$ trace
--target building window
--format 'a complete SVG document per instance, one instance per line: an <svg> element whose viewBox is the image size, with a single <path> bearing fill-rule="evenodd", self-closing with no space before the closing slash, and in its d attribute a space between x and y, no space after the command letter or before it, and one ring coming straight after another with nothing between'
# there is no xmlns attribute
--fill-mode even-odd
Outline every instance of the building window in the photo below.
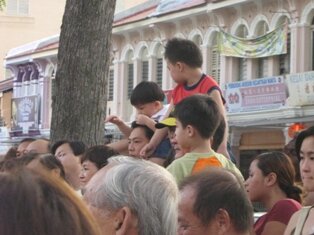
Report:
<svg viewBox="0 0 314 235"><path fill-rule="evenodd" d="M247 80L247 59L245 58L239 58L239 63L238 68L239 66L238 79L240 81Z"/></svg>
<svg viewBox="0 0 314 235"><path fill-rule="evenodd" d="M211 52L211 56L210 73L217 82L219 85L220 83L220 54L218 49L217 36L215 36L213 41L212 43Z"/></svg>
<svg viewBox="0 0 314 235"><path fill-rule="evenodd" d="M314 16L311 23L312 37L312 70L314 70Z"/></svg>
<svg viewBox="0 0 314 235"><path fill-rule="evenodd" d="M148 71L149 67L148 58L148 51L146 47L145 49L143 49L141 56L142 63L141 65L141 69L142 81L148 81Z"/></svg>
<svg viewBox="0 0 314 235"><path fill-rule="evenodd" d="M163 60L162 58L158 58L157 61L156 78L156 82L162 89L162 81L163 65Z"/></svg>
<svg viewBox="0 0 314 235"><path fill-rule="evenodd" d="M127 88L127 97L129 100L133 89L134 83L134 67L133 63L129 63L128 66L128 74L127 79L128 77Z"/></svg>
<svg viewBox="0 0 314 235"><path fill-rule="evenodd" d="M238 58L238 81L247 80L247 58ZM246 26L244 25L240 25L237 30L235 34L237 37L242 38L246 38L248 35L248 30Z"/></svg>
<svg viewBox="0 0 314 235"><path fill-rule="evenodd" d="M8 15L28 15L29 13L29 0L7 0L6 3L6 10Z"/></svg>
<svg viewBox="0 0 314 235"><path fill-rule="evenodd" d="M148 61L142 61L142 81L148 81Z"/></svg>
<svg viewBox="0 0 314 235"><path fill-rule="evenodd" d="M114 85L114 70L112 69L110 69L109 72L108 85L107 83L108 89L108 101L113 101Z"/></svg>
<svg viewBox="0 0 314 235"><path fill-rule="evenodd" d="M261 58L257 59L258 65L257 63L258 68L257 73L257 78L262 78L267 77L268 71L268 59L267 57L265 58Z"/></svg>
<svg viewBox="0 0 314 235"><path fill-rule="evenodd" d="M291 33L289 32L287 36L287 53L285 54L279 55L279 74L282 75L289 74L290 72L290 51Z"/></svg>
<svg viewBox="0 0 314 235"><path fill-rule="evenodd" d="M256 77L258 78L262 78L267 77L268 73L268 57L264 57L262 58L258 58L256 63L257 69ZM269 28L266 22L264 21L260 21L257 26L256 28L255 35L257 37L265 35L269 30Z"/></svg>

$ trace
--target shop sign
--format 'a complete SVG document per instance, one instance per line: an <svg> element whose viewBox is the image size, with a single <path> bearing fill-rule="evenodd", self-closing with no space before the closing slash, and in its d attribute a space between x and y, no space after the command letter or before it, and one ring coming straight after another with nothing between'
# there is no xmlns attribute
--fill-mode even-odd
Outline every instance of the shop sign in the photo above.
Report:
<svg viewBox="0 0 314 235"><path fill-rule="evenodd" d="M23 133L27 133L30 129L38 129L39 101L39 97L37 96L26 96L28 97L14 98L12 100L12 116L13 122L12 131L23 131Z"/></svg>
<svg viewBox="0 0 314 235"><path fill-rule="evenodd" d="M226 85L225 97L226 101L227 111L230 113L246 112L271 109L276 109L284 106L287 97L285 84L283 77L272 77L268 78L244 81L230 83Z"/></svg>
<svg viewBox="0 0 314 235"><path fill-rule="evenodd" d="M293 106L313 105L314 103L314 71L310 71L310 72L296 74L288 75L287 78L287 82L289 94L289 97L287 101L288 105Z"/></svg>

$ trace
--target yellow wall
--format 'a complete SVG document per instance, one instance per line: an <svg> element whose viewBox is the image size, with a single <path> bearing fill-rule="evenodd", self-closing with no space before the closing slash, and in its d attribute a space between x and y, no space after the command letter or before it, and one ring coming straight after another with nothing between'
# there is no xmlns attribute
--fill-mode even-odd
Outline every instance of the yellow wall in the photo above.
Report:
<svg viewBox="0 0 314 235"><path fill-rule="evenodd" d="M1 109L2 113L1 114L4 119L7 128L11 126L11 109L12 91L9 92L5 92L1 98L1 105L2 105Z"/></svg>
<svg viewBox="0 0 314 235"><path fill-rule="evenodd" d="M29 15L25 17L26 16L7 16L5 8L3 12L0 12L0 36L1 40L0 47L0 56L2 62L6 54L10 49L11 49L36 40L60 33L60 28L66 0L55 0L51 1L35 0L29 0ZM5 71L2 65L4 63L1 62L0 71L0 80L3 80L5 77Z"/></svg>

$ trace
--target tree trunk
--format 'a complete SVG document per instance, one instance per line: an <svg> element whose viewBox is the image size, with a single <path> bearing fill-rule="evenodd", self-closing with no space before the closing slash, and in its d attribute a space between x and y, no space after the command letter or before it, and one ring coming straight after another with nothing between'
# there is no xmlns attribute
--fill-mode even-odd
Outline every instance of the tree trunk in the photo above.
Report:
<svg viewBox="0 0 314 235"><path fill-rule="evenodd" d="M72 140L81 140L90 146L103 143L104 133L104 125L103 121L106 109L107 78L109 73L112 26L116 0L67 0L61 30L58 53L58 64L55 85L55 92L52 98L51 141L54 142L61 139Z"/></svg>

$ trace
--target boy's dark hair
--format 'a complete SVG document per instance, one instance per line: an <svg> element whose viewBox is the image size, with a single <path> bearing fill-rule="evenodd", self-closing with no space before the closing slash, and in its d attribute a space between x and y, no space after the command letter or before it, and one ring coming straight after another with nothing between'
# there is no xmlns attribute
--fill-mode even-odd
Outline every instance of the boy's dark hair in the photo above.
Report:
<svg viewBox="0 0 314 235"><path fill-rule="evenodd" d="M130 101L133 106L140 105L157 101L163 102L165 98L165 94L164 93L157 83L150 81L142 81L134 88L132 92L130 97Z"/></svg>
<svg viewBox="0 0 314 235"><path fill-rule="evenodd" d="M97 145L89 148L86 151L82 156L80 160L81 160L81 164L87 160L95 164L98 169L102 168L103 167L108 164L108 161L107 161L110 157L118 155L118 152L107 146L103 145Z"/></svg>
<svg viewBox="0 0 314 235"><path fill-rule="evenodd" d="M200 49L193 41L185 39L177 38L171 38L167 43L165 47L165 59L167 59L171 64L175 64L177 62L182 62L193 68L198 68L202 67L203 62L202 53Z"/></svg>
<svg viewBox="0 0 314 235"><path fill-rule="evenodd" d="M74 155L76 156L80 155L84 153L87 147L86 146L82 141L76 141L60 140L62 141L58 141L52 146L51 151L51 153L55 155L56 151L61 145L65 144L69 144L70 147Z"/></svg>
<svg viewBox="0 0 314 235"><path fill-rule="evenodd" d="M192 125L199 133L202 138L207 139L213 136L219 125L223 117L222 116L215 101L207 95L203 95L197 94L199 95L193 95L189 97L185 98L181 101L175 106L174 115L182 124L184 128L188 125Z"/></svg>
<svg viewBox="0 0 314 235"><path fill-rule="evenodd" d="M133 129L138 128L142 128L144 131L146 138L150 140L154 134L154 131L150 129L150 128L145 125L137 124L136 121L133 121L131 124L131 128Z"/></svg>
<svg viewBox="0 0 314 235"><path fill-rule="evenodd" d="M227 211L230 217L232 223L236 231L243 233L249 231L253 223L253 209L243 184L237 175L226 169L213 167L196 174L194 174L184 179L180 184L179 189L182 190L187 187L193 187L195 194L195 199L193 207L193 212L201 221L203 225L208 225L216 216L220 209L223 209Z"/></svg>

